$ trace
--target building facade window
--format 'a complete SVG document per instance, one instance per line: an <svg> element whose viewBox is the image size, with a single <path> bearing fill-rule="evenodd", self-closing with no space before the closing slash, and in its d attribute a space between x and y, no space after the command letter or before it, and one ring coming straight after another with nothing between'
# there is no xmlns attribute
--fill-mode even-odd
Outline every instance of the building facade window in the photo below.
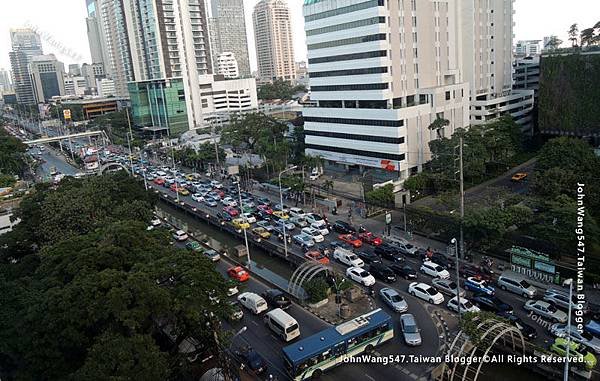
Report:
<svg viewBox="0 0 600 381"><path fill-rule="evenodd" d="M353 140L366 141L394 144L403 144L405 140L404 137L390 137L378 136L366 135L350 134L333 132L323 131L313 131L305 130L304 132L306 136L316 136L334 138Z"/></svg>
<svg viewBox="0 0 600 381"><path fill-rule="evenodd" d="M341 24L338 24L306 31L306 36L311 36L321 34L328 33L350 29L371 25L374 25L386 22L385 17L374 17Z"/></svg>
<svg viewBox="0 0 600 381"><path fill-rule="evenodd" d="M322 57L309 59L309 64L313 64L322 63L342 61L364 59L380 57L384 57L388 54L386 50L380 50L378 51L373 51L367 52L346 54L342 55Z"/></svg>
<svg viewBox="0 0 600 381"><path fill-rule="evenodd" d="M308 122L326 123L339 124L361 125L372 126L395 127L402 127L404 124L403 120L385 120L363 119L337 118L321 117L317 117L305 116L303 121Z"/></svg>
<svg viewBox="0 0 600 381"><path fill-rule="evenodd" d="M340 85L314 86L311 86L311 92L332 91L351 91L374 90L384 90L389 88L389 83L376 83L374 84L362 84Z"/></svg>
<svg viewBox="0 0 600 381"><path fill-rule="evenodd" d="M312 15L305 16L305 22L313 21L338 15L345 14L361 10L379 6L384 6L384 0L371 0L364 2L360 3L327 11Z"/></svg>
<svg viewBox="0 0 600 381"><path fill-rule="evenodd" d="M350 38L340 40L330 41L319 43L311 44L307 45L308 50L314 50L334 47L355 44L375 41L386 40L386 34L374 34L370 35Z"/></svg>
<svg viewBox="0 0 600 381"><path fill-rule="evenodd" d="M350 154L360 156L371 157L383 159L394 160L401 161L405 159L405 154L400 154L380 153L376 152L359 150L347 148L337 147L324 146L315 144L307 144L304 146L308 149L313 149L341 153Z"/></svg>
<svg viewBox="0 0 600 381"><path fill-rule="evenodd" d="M312 78L326 77L335 76L347 76L360 75L375 74L388 73L388 67L373 67L371 68L351 69L345 70L341 70L318 72L313 72L309 73L309 77Z"/></svg>

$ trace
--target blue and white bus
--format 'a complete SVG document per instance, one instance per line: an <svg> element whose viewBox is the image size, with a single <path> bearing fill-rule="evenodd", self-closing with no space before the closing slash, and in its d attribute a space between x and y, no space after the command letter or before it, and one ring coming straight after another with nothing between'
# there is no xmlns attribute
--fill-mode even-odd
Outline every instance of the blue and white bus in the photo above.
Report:
<svg viewBox="0 0 600 381"><path fill-rule="evenodd" d="M287 371L293 380L317 379L323 372L344 362L344 359L358 355L364 352L369 353L377 346L395 337L392 318L380 308L371 312L322 331L283 348L283 356Z"/></svg>

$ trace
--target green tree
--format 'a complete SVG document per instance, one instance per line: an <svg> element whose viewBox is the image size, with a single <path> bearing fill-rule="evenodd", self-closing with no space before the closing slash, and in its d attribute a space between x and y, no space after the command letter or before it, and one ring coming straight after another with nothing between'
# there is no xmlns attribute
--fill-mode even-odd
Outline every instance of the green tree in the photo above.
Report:
<svg viewBox="0 0 600 381"><path fill-rule="evenodd" d="M26 155L27 146L18 139L14 137L1 127L0 128L0 174L13 176L16 175L22 176L28 167Z"/></svg>
<svg viewBox="0 0 600 381"><path fill-rule="evenodd" d="M569 39L571 42L573 47L579 46L578 45L578 38L579 32L578 25L579 24L575 23L569 27L568 32Z"/></svg>
<svg viewBox="0 0 600 381"><path fill-rule="evenodd" d="M394 195L393 191L394 187L391 183L384 186L365 193L365 201L369 204L375 205L383 207L392 207L394 203Z"/></svg>
<svg viewBox="0 0 600 381"><path fill-rule="evenodd" d="M584 29L580 32L580 38L581 46L586 46L584 45L590 46L594 44L595 44L595 32L593 27L588 28Z"/></svg>
<svg viewBox="0 0 600 381"><path fill-rule="evenodd" d="M551 35L553 36L550 36L546 44L546 47L551 50L554 50L560 47L561 44L562 46L563 41L559 39L556 35Z"/></svg>
<svg viewBox="0 0 600 381"><path fill-rule="evenodd" d="M258 88L258 98L264 100L273 100L277 99L286 100L291 100L296 93L301 92L305 92L306 88L302 85L293 86L290 82L280 79L278 79L273 82L264 84Z"/></svg>
<svg viewBox="0 0 600 381"><path fill-rule="evenodd" d="M450 123L449 120L437 117L428 127L428 129L436 132L437 139L440 139L442 136L441 130L442 131L444 127L449 126Z"/></svg>

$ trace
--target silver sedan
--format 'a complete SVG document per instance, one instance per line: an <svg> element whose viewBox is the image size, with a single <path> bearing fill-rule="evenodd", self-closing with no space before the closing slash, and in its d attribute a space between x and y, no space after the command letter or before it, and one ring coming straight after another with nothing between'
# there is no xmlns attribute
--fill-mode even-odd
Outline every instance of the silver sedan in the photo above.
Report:
<svg viewBox="0 0 600 381"><path fill-rule="evenodd" d="M407 311L408 305L405 299L395 290L391 288L385 287L387 288L382 288L379 292L381 299L392 309L396 312L403 312Z"/></svg>

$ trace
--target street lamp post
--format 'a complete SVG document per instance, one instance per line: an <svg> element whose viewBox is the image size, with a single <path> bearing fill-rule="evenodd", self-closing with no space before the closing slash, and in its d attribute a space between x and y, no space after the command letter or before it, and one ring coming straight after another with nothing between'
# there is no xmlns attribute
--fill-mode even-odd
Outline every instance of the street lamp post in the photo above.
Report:
<svg viewBox="0 0 600 381"><path fill-rule="evenodd" d="M247 222L247 218L244 213L241 195L240 183L239 176L238 179L237 183L239 200L240 210L243 222L244 222L244 227ZM247 268L248 266L248 270L251 270L251 260L249 247L247 235L247 229L243 228L245 244L247 252L248 263Z"/></svg>
<svg viewBox="0 0 600 381"><path fill-rule="evenodd" d="M284 209L283 204L282 190L281 179L283 173L297 169L297 168L296 164L280 172L278 177L279 181L280 204L282 214ZM283 227L283 234L284 246L285 256L287 259L288 255L287 240L286 232L285 219L282 225Z"/></svg>
<svg viewBox="0 0 600 381"><path fill-rule="evenodd" d="M568 381L569 377L569 356L571 340L571 324L572 302L573 279L570 278L563 282L569 285L569 300L568 315L567 328L566 326L567 333L567 337L566 358L563 378L564 381Z"/></svg>
<svg viewBox="0 0 600 381"><path fill-rule="evenodd" d="M459 326L462 320L461 313L460 289L459 267L458 243L456 239L457 238L452 238L451 243L454 247L456 263L456 284L457 290L456 289L457 302L458 310Z"/></svg>

